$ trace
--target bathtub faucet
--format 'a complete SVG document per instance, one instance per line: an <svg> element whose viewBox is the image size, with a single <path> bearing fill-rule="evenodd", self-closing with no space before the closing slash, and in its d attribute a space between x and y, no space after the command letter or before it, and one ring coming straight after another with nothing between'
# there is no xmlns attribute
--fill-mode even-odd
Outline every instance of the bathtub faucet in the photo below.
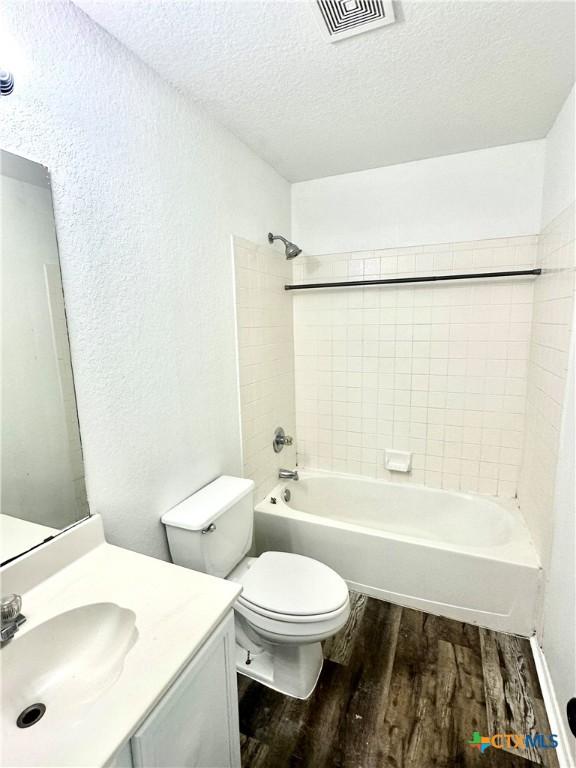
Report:
<svg viewBox="0 0 576 768"><path fill-rule="evenodd" d="M299 481L298 470L292 470L286 469L280 468L278 475L279 479L287 479L295 481Z"/></svg>

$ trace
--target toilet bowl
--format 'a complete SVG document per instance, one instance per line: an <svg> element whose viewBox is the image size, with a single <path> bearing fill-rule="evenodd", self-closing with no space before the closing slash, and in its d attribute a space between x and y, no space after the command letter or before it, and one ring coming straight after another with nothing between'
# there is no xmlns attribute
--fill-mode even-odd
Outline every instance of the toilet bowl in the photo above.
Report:
<svg viewBox="0 0 576 768"><path fill-rule="evenodd" d="M235 605L237 640L237 664L239 671L278 691L304 700L313 692L322 668L323 658L321 642L337 633L345 624L350 614L350 606L347 586L337 573L318 561L295 554L279 552L265 552L258 558L245 558L228 578L243 585L243 591Z"/></svg>
<svg viewBox="0 0 576 768"><path fill-rule="evenodd" d="M321 642L332 636L344 626L350 614L348 589L343 579L333 570L319 561L292 553L265 552L258 557L245 556L252 542L253 516L253 481L244 479L222 476L163 515L173 561L177 564L229 579L241 585L243 590L234 607L237 649L237 667L239 672L285 694L303 699L308 698L314 689L322 668L323 659Z"/></svg>

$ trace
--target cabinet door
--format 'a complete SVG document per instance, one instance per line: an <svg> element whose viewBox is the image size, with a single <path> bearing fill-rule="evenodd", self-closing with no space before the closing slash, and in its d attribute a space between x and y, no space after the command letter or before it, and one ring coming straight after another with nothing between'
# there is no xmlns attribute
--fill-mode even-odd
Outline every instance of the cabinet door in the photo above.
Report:
<svg viewBox="0 0 576 768"><path fill-rule="evenodd" d="M132 760L131 747L130 742L126 742L123 746L114 756L110 762L106 764L106 768L132 768L133 764Z"/></svg>
<svg viewBox="0 0 576 768"><path fill-rule="evenodd" d="M238 709L235 661L234 619L232 611L196 655L132 739L133 766L143 768L238 768L240 764Z"/></svg>

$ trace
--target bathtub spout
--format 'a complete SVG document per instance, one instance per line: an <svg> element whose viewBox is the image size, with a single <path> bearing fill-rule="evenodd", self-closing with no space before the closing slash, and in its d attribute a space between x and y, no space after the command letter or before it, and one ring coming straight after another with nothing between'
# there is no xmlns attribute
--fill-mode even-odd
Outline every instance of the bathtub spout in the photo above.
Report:
<svg viewBox="0 0 576 768"><path fill-rule="evenodd" d="M297 470L291 470L280 468L278 475L279 479L289 479L297 482L299 478Z"/></svg>

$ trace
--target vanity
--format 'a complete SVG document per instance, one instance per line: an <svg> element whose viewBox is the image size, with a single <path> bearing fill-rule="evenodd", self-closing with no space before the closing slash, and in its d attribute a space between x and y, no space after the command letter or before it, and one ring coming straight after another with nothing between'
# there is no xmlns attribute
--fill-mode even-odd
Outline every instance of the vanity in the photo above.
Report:
<svg viewBox="0 0 576 768"><path fill-rule="evenodd" d="M241 589L234 584L106 544L100 517L95 515L1 569L2 591L21 594L26 621L2 651L2 693L1 764L5 766L106 766L110 768L173 766L225 768L240 765L240 754L233 612L232 607ZM18 727L18 718L25 711L30 725Z"/></svg>

